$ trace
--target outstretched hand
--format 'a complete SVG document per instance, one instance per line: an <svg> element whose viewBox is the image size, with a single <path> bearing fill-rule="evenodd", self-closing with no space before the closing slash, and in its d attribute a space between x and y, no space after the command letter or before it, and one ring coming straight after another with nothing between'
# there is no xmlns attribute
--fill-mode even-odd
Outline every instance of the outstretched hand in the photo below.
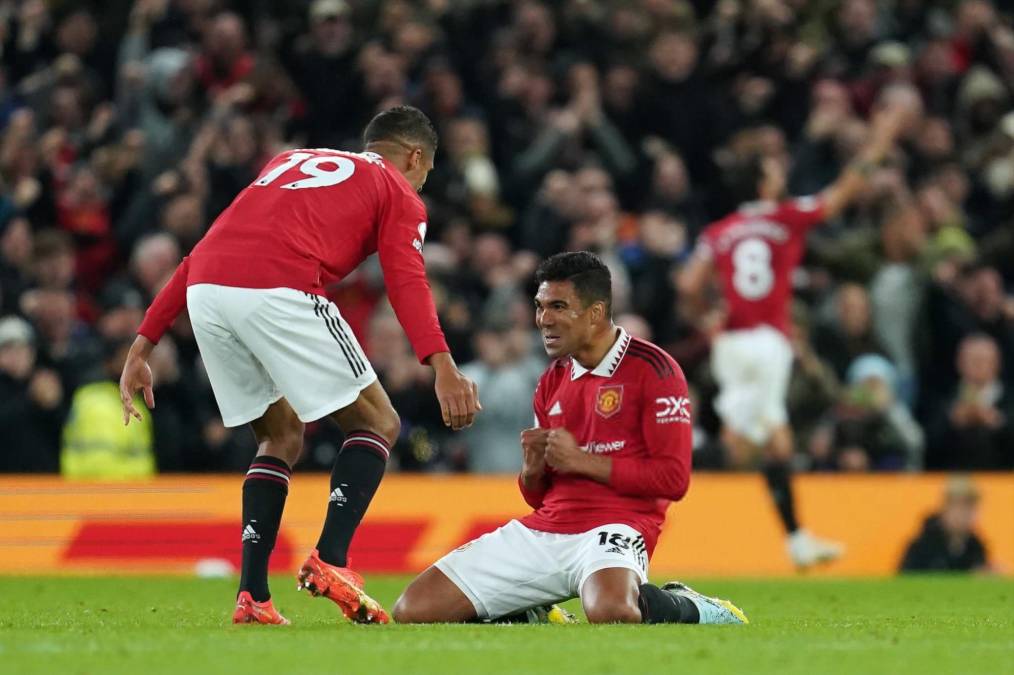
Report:
<svg viewBox="0 0 1014 675"><path fill-rule="evenodd" d="M475 416L482 408L479 398L477 384L460 372L448 354L445 352L432 355L430 362L435 371L435 392L440 406L444 424L455 431L470 427L474 421Z"/></svg>
<svg viewBox="0 0 1014 675"><path fill-rule="evenodd" d="M154 408L153 383L153 376L147 360L154 345L140 335L135 341L128 354L120 380L120 393L123 412L124 424L127 425L132 417L140 421L144 418L134 404L134 394L139 390L143 391L143 397L146 405L150 408Z"/></svg>

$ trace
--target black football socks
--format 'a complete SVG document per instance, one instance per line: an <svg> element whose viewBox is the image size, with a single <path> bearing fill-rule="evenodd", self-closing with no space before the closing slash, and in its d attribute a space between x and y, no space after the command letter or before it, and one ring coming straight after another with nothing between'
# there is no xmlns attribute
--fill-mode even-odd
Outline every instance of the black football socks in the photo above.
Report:
<svg viewBox="0 0 1014 675"><path fill-rule="evenodd" d="M769 462L764 466L763 471L771 496L787 533L792 535L799 527L795 514L789 464L782 462Z"/></svg>
<svg viewBox="0 0 1014 675"><path fill-rule="evenodd" d="M642 616L642 623L649 624L672 623L682 623L695 624L700 622L700 614L698 608L690 599L672 592L664 590L650 583L646 583L639 586L639 598L638 603Z"/></svg>
<svg viewBox="0 0 1014 675"><path fill-rule="evenodd" d="M284 460L265 455L255 457L247 473L243 487L242 508L242 559L240 591L248 591L255 601L262 602L271 598L268 586L268 569L270 554L275 544L288 491L291 469Z"/></svg>
<svg viewBox="0 0 1014 675"><path fill-rule="evenodd" d="M323 562L342 567L346 566L348 549L353 535L364 515L382 479L390 452L389 446L382 436L367 431L349 432L333 467L330 484L331 490L325 522L317 546L319 557Z"/></svg>

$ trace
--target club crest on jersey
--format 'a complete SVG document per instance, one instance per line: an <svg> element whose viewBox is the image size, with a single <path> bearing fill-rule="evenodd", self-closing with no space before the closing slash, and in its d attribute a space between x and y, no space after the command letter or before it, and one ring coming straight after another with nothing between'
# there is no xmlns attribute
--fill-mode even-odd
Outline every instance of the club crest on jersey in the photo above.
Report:
<svg viewBox="0 0 1014 675"><path fill-rule="evenodd" d="M621 409L623 390L623 385L609 385L600 387L597 393L595 410L601 417L608 418L616 414Z"/></svg>

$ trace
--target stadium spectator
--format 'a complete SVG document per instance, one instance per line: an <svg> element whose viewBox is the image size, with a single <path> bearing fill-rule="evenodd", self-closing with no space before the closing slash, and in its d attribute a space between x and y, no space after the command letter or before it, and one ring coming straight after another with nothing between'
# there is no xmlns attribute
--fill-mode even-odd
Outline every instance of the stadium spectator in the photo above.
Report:
<svg viewBox="0 0 1014 675"><path fill-rule="evenodd" d="M884 351L873 331L869 296L864 287L854 283L845 283L837 289L834 308L835 312L832 321L818 324L812 340L817 353L831 364L839 379L844 378L849 365L862 354L873 353L883 354Z"/></svg>
<svg viewBox="0 0 1014 675"><path fill-rule="evenodd" d="M966 476L954 476L949 479L946 486L942 508L937 512L927 517L920 532L908 545L900 565L900 572L983 572L989 570L988 556L986 548L974 529L977 516L980 494L974 483Z"/></svg>
<svg viewBox="0 0 1014 675"><path fill-rule="evenodd" d="M129 339L107 340L103 346L103 379L77 387L72 396L67 422L64 429L60 454L60 471L65 478L99 480L144 478L154 475L157 471L151 413L144 406L137 424L124 426L118 380L131 343Z"/></svg>
<svg viewBox="0 0 1014 675"><path fill-rule="evenodd" d="M1004 382L1014 382L1014 369L1009 362L1014 356L1014 304L1005 295L1002 278L995 268L982 264L972 264L959 272L938 280L930 289L927 302L928 339L927 356L928 362L924 369L933 377L934 391L943 393L951 391L958 380L956 356L961 339L972 333L981 332L992 337L1000 351Z"/></svg>
<svg viewBox="0 0 1014 675"><path fill-rule="evenodd" d="M224 98L233 103L250 104L253 92L247 81L253 71L255 64L253 55L247 51L245 26L239 16L230 12L222 12L212 19L210 25L204 33L204 42L202 51L196 59L195 68L198 82L206 94L214 101Z"/></svg>
<svg viewBox="0 0 1014 675"><path fill-rule="evenodd" d="M916 91L925 110L854 205L811 236L793 289L812 317L812 336L796 341L796 375L816 375L809 353L830 361L840 380L861 353L883 354L898 371L897 394L931 438L962 377L954 367L961 341L973 333L988 333L1000 348L1002 385L1014 388L1014 132L1014 23L1008 4L975 0L947 3L803 2L508 2L359 2L328 0L264 3L123 0L107 13L73 3L21 0L0 15L0 315L19 314L34 324L39 363L58 372L66 394L97 374L98 338L130 322L130 310L104 295L111 282L128 282L148 300L221 210L256 174L265 158L288 146L360 149L356 132L379 108L403 102L422 106L437 123L443 141L425 198L430 216L427 253L441 317L453 349L469 354L477 329L506 296L528 287L534 260L579 246L601 253L613 273L618 311L635 311L679 362L702 397L700 423L709 429L709 337L721 323L721 306L702 316L676 297L674 278L686 265L686 244L735 205L723 179L742 156L773 155L790 168L790 193L816 194L838 175L868 136L873 102L889 92ZM184 470L236 469L249 434L223 432L184 316L173 330L179 378L200 401L198 448L167 464ZM429 409L412 396L418 372L393 362L380 376L400 381L407 435L394 450L402 469L452 469L457 466ZM384 306L383 289L366 266L357 278L329 291L354 329L363 334ZM326 467L327 447L341 440L313 426L303 462ZM177 424L154 416L156 447L173 447ZM818 399L803 417L818 417Z"/></svg>
<svg viewBox="0 0 1014 675"><path fill-rule="evenodd" d="M29 285L33 260L33 235L29 221L23 217L16 217L9 210L1 215L0 234L0 314L7 314L16 311L19 297ZM9 207L8 203L3 203L3 207Z"/></svg>
<svg viewBox="0 0 1014 675"><path fill-rule="evenodd" d="M514 450L520 430L530 425L532 414L529 398L544 369L544 361L527 351L519 351L510 339L508 325L493 323L479 328L475 336L477 360L462 366L462 372L484 392L483 414L477 417L475 424L462 435L461 439L465 445L465 466L472 472L516 474L521 470L521 457Z"/></svg>
<svg viewBox="0 0 1014 675"><path fill-rule="evenodd" d="M990 470L1014 468L1014 395L1001 379L1001 356L996 341L988 335L979 333L964 338L958 347L957 364L960 379L955 392L938 409L929 428L929 449L927 455L927 467L936 469Z"/></svg>
<svg viewBox="0 0 1014 675"><path fill-rule="evenodd" d="M101 359L92 329L78 318L74 295L70 290L50 289L33 289L21 296L21 310L32 322L38 335L39 361L58 372L65 391L72 392L80 383L94 375L97 366L101 372Z"/></svg>
<svg viewBox="0 0 1014 675"><path fill-rule="evenodd" d="M157 292L172 274L181 258L179 246L171 235L164 233L155 233L147 236L139 241L134 249L130 262L131 272L139 287L149 300L157 294Z"/></svg>
<svg viewBox="0 0 1014 675"><path fill-rule="evenodd" d="M297 129L304 136L306 147L348 148L355 145L354 139L368 113L363 107L362 74L356 66L357 51L355 29L351 20L351 9L344 0L315 0L309 7L309 33L295 42L291 52L283 52L282 57L289 65L289 69L306 107L306 113L297 123Z"/></svg>
<svg viewBox="0 0 1014 675"><path fill-rule="evenodd" d="M0 472L56 472L58 465L60 428L65 414L64 390L59 377L53 370L37 366L33 329L23 318L8 315L0 320L0 436L4 439L3 450L0 454Z"/></svg>
<svg viewBox="0 0 1014 675"><path fill-rule="evenodd" d="M806 457L806 448L810 447L811 441L821 424L827 410L831 409L839 396L841 387L840 380L831 364L819 355L810 341L810 320L803 303L795 302L792 308L792 318L789 336L794 358L788 386L787 407L790 424L795 432L794 445L799 456Z"/></svg>
<svg viewBox="0 0 1014 675"><path fill-rule="evenodd" d="M896 388L899 376L896 368L885 358L879 355L869 354L858 357L849 367L846 379L848 385L832 412L832 425L830 445L816 443L810 445L816 468L851 471L921 469L924 440L922 430L896 396Z"/></svg>

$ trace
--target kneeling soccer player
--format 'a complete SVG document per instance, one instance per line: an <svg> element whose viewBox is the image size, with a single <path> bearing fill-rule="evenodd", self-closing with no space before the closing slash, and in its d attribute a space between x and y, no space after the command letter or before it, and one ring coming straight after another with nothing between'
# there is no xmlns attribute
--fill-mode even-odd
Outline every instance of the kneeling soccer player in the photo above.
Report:
<svg viewBox="0 0 1014 675"><path fill-rule="evenodd" d="M445 555L410 584L393 609L397 622L459 622L502 619L514 615L547 616L542 607L578 596L591 623L747 623L745 615L728 601L703 596L676 582L660 587L647 583L647 564L661 528L669 502L681 499L689 486L692 429L686 380L679 366L667 353L613 325L611 317L611 279L607 267L593 253L562 253L545 260L537 272L536 319L548 355L555 359L541 378L533 399L537 427L522 432L523 467L519 480L521 492L534 511ZM550 620L561 613L550 611Z"/></svg>

